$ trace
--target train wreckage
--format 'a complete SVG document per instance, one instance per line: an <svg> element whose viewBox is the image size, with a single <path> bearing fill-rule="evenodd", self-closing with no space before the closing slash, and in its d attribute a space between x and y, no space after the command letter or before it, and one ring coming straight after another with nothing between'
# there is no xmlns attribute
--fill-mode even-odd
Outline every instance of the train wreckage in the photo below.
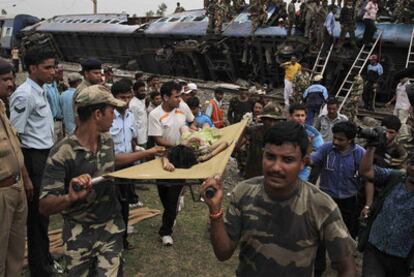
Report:
<svg viewBox="0 0 414 277"><path fill-rule="evenodd" d="M247 7L224 25L222 33L218 35L207 34L208 20L205 10L201 9L182 12L163 17L147 22L132 20L125 14L71 15L57 16L25 28L21 32L23 50L35 47L53 50L62 61L71 62L79 62L89 57L96 57L107 63L116 64L125 69L206 80L235 82L238 78L272 86L282 85L283 76L278 64L294 54L303 62L312 65L317 63L320 54L297 27L291 36L287 36L287 28L276 26L262 26L252 33L252 24ZM377 99L388 99L390 91L396 86L392 83L393 73L406 67L408 50L411 46L414 24L394 23L380 18L374 44L371 48L354 50L346 44L340 52L331 51L323 66L324 79L330 91L339 92L344 86L343 80L346 79L358 59L369 59L361 56L362 52L379 54L385 73ZM364 30L363 22L357 22L355 33L357 41L361 40ZM270 6L267 10L269 19L276 11L275 6ZM339 38L340 24L336 22L334 37ZM354 75L360 73L366 62L359 71L354 71Z"/></svg>

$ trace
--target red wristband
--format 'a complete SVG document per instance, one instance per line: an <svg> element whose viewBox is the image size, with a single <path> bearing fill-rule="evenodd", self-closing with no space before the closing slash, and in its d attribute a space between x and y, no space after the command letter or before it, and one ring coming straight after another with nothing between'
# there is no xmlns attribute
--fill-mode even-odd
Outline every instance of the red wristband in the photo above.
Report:
<svg viewBox="0 0 414 277"><path fill-rule="evenodd" d="M214 213L210 213L209 217L210 217L211 220L215 220L219 219L223 216L224 212L223 208L222 210L221 208L218 212Z"/></svg>

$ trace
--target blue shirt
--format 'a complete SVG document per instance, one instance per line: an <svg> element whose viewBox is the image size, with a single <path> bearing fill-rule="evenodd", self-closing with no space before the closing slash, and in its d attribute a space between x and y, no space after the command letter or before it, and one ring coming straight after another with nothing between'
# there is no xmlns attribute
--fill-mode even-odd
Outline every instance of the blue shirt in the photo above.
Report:
<svg viewBox="0 0 414 277"><path fill-rule="evenodd" d="M197 124L197 127L202 128L204 124L208 123L211 128L215 127L210 117L200 112L196 115L195 120Z"/></svg>
<svg viewBox="0 0 414 277"><path fill-rule="evenodd" d="M69 88L60 95L60 104L63 116L63 120L66 134L72 134L76 127L74 119L73 104L73 96L76 90L76 88Z"/></svg>
<svg viewBox="0 0 414 277"><path fill-rule="evenodd" d="M311 140L313 152L319 149L324 143L321 133L316 129L312 126L306 124L304 125L306 133ZM311 167L307 166L298 174L299 178L303 181L308 181L309 176L311 171Z"/></svg>
<svg viewBox="0 0 414 277"><path fill-rule="evenodd" d="M332 142L327 142L316 151L311 154L311 160L313 165L321 168L320 181L320 189L332 197L339 199L345 199L356 195L360 188L360 181L358 175L359 164L365 152L364 148L356 144L353 145L349 151L341 152L335 148Z"/></svg>
<svg viewBox="0 0 414 277"><path fill-rule="evenodd" d="M334 29L335 25L335 17L333 13L331 12L330 11L325 20L324 25L330 35L332 36L333 34Z"/></svg>
<svg viewBox="0 0 414 277"><path fill-rule="evenodd" d="M369 237L369 242L381 251L387 254L403 258L407 257L414 244L414 192L407 191L404 182L400 182L389 194L384 201L383 206L373 223ZM375 169L375 185L384 185L392 172L398 174L402 174L394 170L377 167Z"/></svg>
<svg viewBox="0 0 414 277"><path fill-rule="evenodd" d="M50 149L54 143L53 139L54 127L53 117L45 91L35 82L28 77L25 82L17 88L10 98L10 120L13 126L20 135L21 144L23 148L46 149Z"/></svg>
<svg viewBox="0 0 414 277"><path fill-rule="evenodd" d="M60 105L60 96L59 92L57 88L57 84L54 80L54 82L50 84L44 84L43 87L46 93L47 97L52 113L53 118L56 119L62 119L62 113Z"/></svg>
<svg viewBox="0 0 414 277"><path fill-rule="evenodd" d="M380 77L383 73L383 68L381 64L379 63L378 63L375 65L369 64L367 68L367 72L369 71L373 71L377 72Z"/></svg>
<svg viewBox="0 0 414 277"><path fill-rule="evenodd" d="M127 109L123 117L117 110L114 110L115 116L112 126L109 131L112 137L114 143L114 147L115 153L130 153L134 151L132 148L132 139L136 138L135 121L134 115Z"/></svg>
<svg viewBox="0 0 414 277"><path fill-rule="evenodd" d="M304 91L303 98L306 98L308 95L309 94L316 92L322 92L323 96L325 100L329 97L327 89L322 85L318 84L314 84L310 86Z"/></svg>

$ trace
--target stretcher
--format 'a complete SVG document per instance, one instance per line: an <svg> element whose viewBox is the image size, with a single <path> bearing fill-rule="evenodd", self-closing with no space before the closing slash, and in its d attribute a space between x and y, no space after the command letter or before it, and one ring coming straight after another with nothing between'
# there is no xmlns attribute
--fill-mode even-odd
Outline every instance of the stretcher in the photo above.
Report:
<svg viewBox="0 0 414 277"><path fill-rule="evenodd" d="M162 168L161 159L156 159L137 165L113 172L103 176L97 177L92 180L93 185L101 182L110 178L115 179L116 183L150 184L165 185L189 185L193 200L196 201L200 200L196 198L191 185L201 184L206 178L222 175L233 151L247 124L247 119L240 122L218 130L220 137L218 141L222 141L227 142L229 146L224 150L209 160L195 165L188 169L176 169L172 172L167 171ZM172 181L177 179L177 182Z"/></svg>

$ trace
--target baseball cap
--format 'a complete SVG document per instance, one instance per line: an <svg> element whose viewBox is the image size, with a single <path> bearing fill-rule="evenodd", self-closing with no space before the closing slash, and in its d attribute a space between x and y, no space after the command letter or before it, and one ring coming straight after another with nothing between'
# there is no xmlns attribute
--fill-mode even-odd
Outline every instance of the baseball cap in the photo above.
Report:
<svg viewBox="0 0 414 277"><path fill-rule="evenodd" d="M114 97L108 88L102 85L94 85L86 88L81 91L77 96L75 100L75 105L78 107L84 107L98 104L102 104L104 103L112 106L121 108L127 104L123 101L119 100Z"/></svg>
<svg viewBox="0 0 414 277"><path fill-rule="evenodd" d="M184 94L188 94L192 92L193 91L197 91L198 89L197 85L194 83L189 83L188 85L184 87L184 91L183 92Z"/></svg>

